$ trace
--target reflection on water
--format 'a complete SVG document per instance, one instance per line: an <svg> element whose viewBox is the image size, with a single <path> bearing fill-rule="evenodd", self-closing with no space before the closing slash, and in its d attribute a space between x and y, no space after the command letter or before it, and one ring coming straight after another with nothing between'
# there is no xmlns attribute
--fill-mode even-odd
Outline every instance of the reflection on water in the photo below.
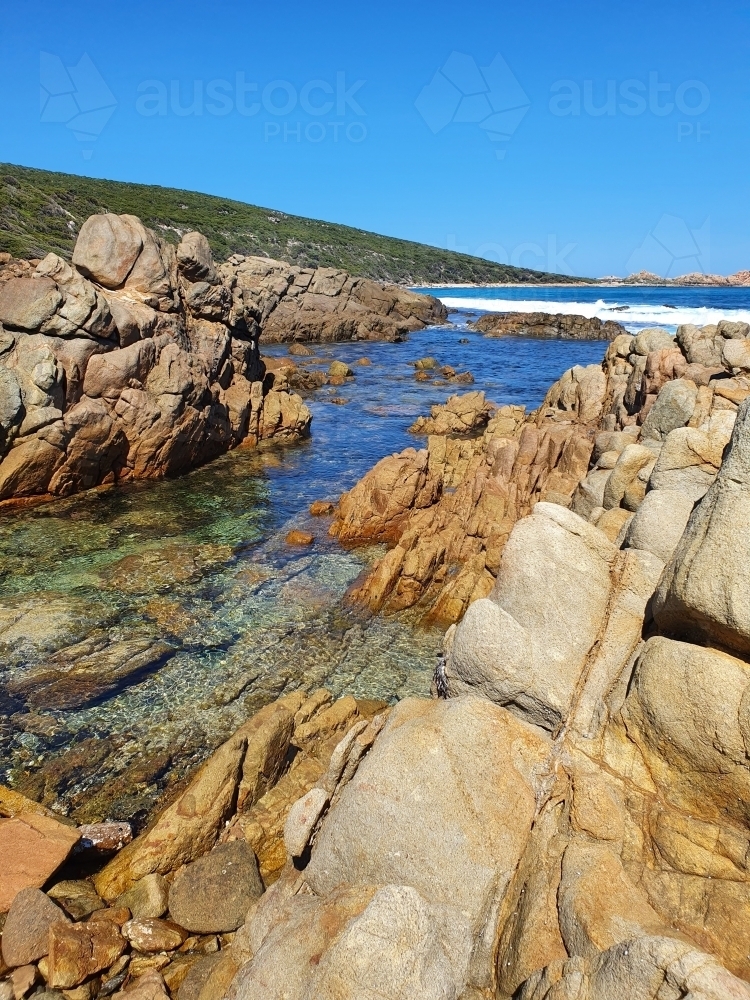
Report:
<svg viewBox="0 0 750 1000"><path fill-rule="evenodd" d="M378 551L373 549L346 551L327 537L328 519L311 519L306 510L313 499L338 497L381 456L418 442L405 431L415 417L457 389L439 381L416 383L409 362L429 353L460 371L469 368L492 400L537 405L550 382L572 364L599 361L604 345L520 340L488 341L461 328L440 328L413 335L409 343L325 346L313 358L296 360L311 367L339 358L352 365L357 377L342 388L321 390L309 401L314 414L312 440L298 447L257 452L241 449L179 479L94 492L0 517L0 779L81 819L145 817L168 781L177 780L261 705L288 689L326 685L335 693L389 700L426 692L442 634L413 627L408 617L365 620L340 604L347 588ZM313 547L289 548L282 539L291 527L305 527L316 535ZM369 366L353 365L362 355L374 362ZM347 405L332 405L332 397L348 399ZM280 346L267 353L287 354Z"/></svg>

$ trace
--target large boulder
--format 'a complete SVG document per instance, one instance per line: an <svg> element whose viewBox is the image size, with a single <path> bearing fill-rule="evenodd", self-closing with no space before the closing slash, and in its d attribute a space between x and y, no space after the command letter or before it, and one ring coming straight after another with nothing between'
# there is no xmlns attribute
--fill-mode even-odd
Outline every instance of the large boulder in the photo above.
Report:
<svg viewBox="0 0 750 1000"><path fill-rule="evenodd" d="M596 640L605 617L611 588L610 571L618 551L604 534L578 516L556 504L538 503L529 517L517 523L507 543L495 586L489 598L473 603L455 632L444 672L450 693L473 690L500 704L514 706L515 710L536 724L554 730L567 716L588 654Z"/></svg>
<svg viewBox="0 0 750 1000"><path fill-rule="evenodd" d="M691 515L684 534L665 571L654 599L654 618L661 632L701 643L710 642L745 654L750 652L750 564L742 542L750 528L750 401L740 406L728 450L716 480Z"/></svg>
<svg viewBox="0 0 750 1000"><path fill-rule="evenodd" d="M123 285L131 272L143 247L143 227L139 220L133 216L124 215L120 216L108 213L89 217L80 228L74 251L72 261L82 274L106 288L115 289Z"/></svg>
<svg viewBox="0 0 750 1000"><path fill-rule="evenodd" d="M550 745L542 733L482 698L466 697L442 703L407 699L396 706L374 746L327 815L317 836L304 878L316 894L325 897L342 884L411 886L427 904L438 906L446 923L466 920L474 941L474 957L485 975L494 938L497 910L529 837Z"/></svg>

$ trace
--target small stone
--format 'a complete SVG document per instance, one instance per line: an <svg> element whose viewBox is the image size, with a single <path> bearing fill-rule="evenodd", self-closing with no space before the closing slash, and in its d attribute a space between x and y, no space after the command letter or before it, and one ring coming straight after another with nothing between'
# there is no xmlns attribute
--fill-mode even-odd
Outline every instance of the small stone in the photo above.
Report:
<svg viewBox="0 0 750 1000"><path fill-rule="evenodd" d="M34 965L29 964L17 968L12 971L9 978L11 983L15 1000L20 1000L28 994L37 982L38 978L38 972Z"/></svg>
<svg viewBox="0 0 750 1000"><path fill-rule="evenodd" d="M170 955L163 954L134 954L129 965L129 974L131 979L137 979L146 974L152 971L156 971L160 972L169 965L170 959Z"/></svg>
<svg viewBox="0 0 750 1000"><path fill-rule="evenodd" d="M78 827L81 838L76 850L91 850L104 854L109 854L120 850L133 840L133 832L130 823L124 822L109 822L107 823L88 824Z"/></svg>
<svg viewBox="0 0 750 1000"><path fill-rule="evenodd" d="M293 546L310 546L314 541L314 536L309 532L298 529L294 529L287 533L285 540L286 544Z"/></svg>
<svg viewBox="0 0 750 1000"><path fill-rule="evenodd" d="M309 843L316 825L329 801L329 795L323 788L314 787L293 805L289 812L284 827L284 841L288 854L294 859L302 856Z"/></svg>
<svg viewBox="0 0 750 1000"><path fill-rule="evenodd" d="M27 888L17 894L9 911L2 934L2 958L10 968L28 965L48 954L49 928L57 922L70 922L62 910L57 906L39 889Z"/></svg>
<svg viewBox="0 0 750 1000"><path fill-rule="evenodd" d="M324 516L332 514L335 509L335 504L329 501L317 500L312 503L309 508L309 511L312 516Z"/></svg>
<svg viewBox="0 0 750 1000"><path fill-rule="evenodd" d="M221 953L217 953L203 957L191 967L179 988L178 995L178 1000L197 1000L202 990L221 958Z"/></svg>
<svg viewBox="0 0 750 1000"><path fill-rule="evenodd" d="M346 377L342 375L329 376L328 383L331 386L338 387L342 386L346 384Z"/></svg>
<svg viewBox="0 0 750 1000"><path fill-rule="evenodd" d="M341 397L332 397L329 402L334 405L346 405L349 401L348 399Z"/></svg>
<svg viewBox="0 0 750 1000"><path fill-rule="evenodd" d="M131 918L131 913L127 907L119 906L112 906L93 912L89 918L90 922L100 921L108 921L120 927Z"/></svg>
<svg viewBox="0 0 750 1000"><path fill-rule="evenodd" d="M429 372L422 370L417 370L415 373L415 380L420 382L424 382L432 380L432 376Z"/></svg>
<svg viewBox="0 0 750 1000"><path fill-rule="evenodd" d="M91 1000L98 995L100 987L100 977L96 976L83 983L79 986L69 990L62 990L62 996L68 1000Z"/></svg>
<svg viewBox="0 0 750 1000"><path fill-rule="evenodd" d="M118 992L113 995L113 1000L169 1000L163 978L159 971L153 969L130 983L126 992Z"/></svg>
<svg viewBox="0 0 750 1000"><path fill-rule="evenodd" d="M127 921L122 928L122 933L136 950L147 953L177 950L188 935L174 924L157 918L146 919Z"/></svg>
<svg viewBox="0 0 750 1000"><path fill-rule="evenodd" d="M40 888L66 859L80 837L76 830L44 815L24 813L15 818L0 820L0 913L9 910L15 896L22 889L30 887Z"/></svg>
<svg viewBox="0 0 750 1000"><path fill-rule="evenodd" d="M126 942L115 923L109 920L98 919L76 924L59 923L52 926L49 934L48 983L52 988L69 989L79 985L94 974L110 967L125 950Z"/></svg>
<svg viewBox="0 0 750 1000"><path fill-rule="evenodd" d="M455 374L451 379L452 382L462 384L474 384L474 377L471 372L467 371L466 372Z"/></svg>
<svg viewBox="0 0 750 1000"><path fill-rule="evenodd" d="M353 377L353 372L349 366L343 362L338 360L331 361L328 371L328 374L333 378L344 378Z"/></svg>
<svg viewBox="0 0 750 1000"><path fill-rule="evenodd" d="M362 366L371 366L372 362L369 358L363 357L354 362L355 365Z"/></svg>
<svg viewBox="0 0 750 1000"><path fill-rule="evenodd" d="M163 977L168 990L173 995L179 990L182 984L191 970L197 962L201 961L201 956L197 954L186 954L175 957L162 971Z"/></svg>
<svg viewBox="0 0 750 1000"><path fill-rule="evenodd" d="M115 901L115 905L119 907L127 907L135 919L161 918L166 912L168 907L168 887L165 879L157 873L152 873L139 880Z"/></svg>
<svg viewBox="0 0 750 1000"><path fill-rule="evenodd" d="M438 368L438 363L436 359L428 356L418 360L419 361L414 362L414 367L419 371L429 371Z"/></svg>
<svg viewBox="0 0 750 1000"><path fill-rule="evenodd" d="M105 904L98 895L91 882L84 880L65 880L55 885L48 891L47 895L59 903L74 920L83 920L94 912L105 907Z"/></svg>
<svg viewBox="0 0 750 1000"><path fill-rule="evenodd" d="M176 877L169 890L169 910L174 920L189 931L201 933L218 933L236 930L242 923L251 904L262 895L264 888L258 870L257 859L251 847L244 841L234 841L216 847L208 854L189 865Z"/></svg>
<svg viewBox="0 0 750 1000"><path fill-rule="evenodd" d="M312 356L313 352L303 344L296 341L295 343L291 344L288 350L288 353L293 356Z"/></svg>
<svg viewBox="0 0 750 1000"><path fill-rule="evenodd" d="M458 342L460 344L466 344L470 343L470 342L469 338L460 338Z"/></svg>

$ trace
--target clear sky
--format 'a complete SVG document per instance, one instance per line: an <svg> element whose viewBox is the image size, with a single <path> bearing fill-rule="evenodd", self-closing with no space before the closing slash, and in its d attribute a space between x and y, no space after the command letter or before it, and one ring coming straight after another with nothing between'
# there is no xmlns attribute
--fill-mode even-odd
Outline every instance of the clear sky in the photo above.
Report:
<svg viewBox="0 0 750 1000"><path fill-rule="evenodd" d="M0 27L0 160L51 169L193 189L529 266L592 275L623 274L642 267L665 274L750 268L750 2L729 0L538 0L534 3L420 0L297 2L91 0L3 0Z"/></svg>

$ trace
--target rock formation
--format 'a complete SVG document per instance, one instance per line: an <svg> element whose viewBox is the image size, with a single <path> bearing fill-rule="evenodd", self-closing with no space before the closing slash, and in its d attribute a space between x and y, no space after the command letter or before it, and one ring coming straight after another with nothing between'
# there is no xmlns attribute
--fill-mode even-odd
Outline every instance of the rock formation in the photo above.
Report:
<svg viewBox="0 0 750 1000"><path fill-rule="evenodd" d="M104 483L177 474L238 445L270 439L296 439L308 433L311 416L299 397L274 387L272 376L267 378L258 351L259 326L235 282L219 276L206 239L197 233L187 234L176 249L160 240L132 216L94 215L81 228L71 265L51 253L33 268L24 262L8 262L0 277L0 500L48 494L66 495Z"/></svg>
<svg viewBox="0 0 750 1000"><path fill-rule="evenodd" d="M443 451L412 449L386 460L339 505L338 536L403 539L419 519L460 493L466 509L453 508L465 539L507 537L481 549L488 585L447 633L433 698L408 698L393 707L294 691L262 709L221 746L150 826L90 880L61 881L40 891L80 835L16 793L0 791L0 853L17 862L0 867L0 898L5 900L0 997L19 1000L41 982L75 1000L113 994L119 1000L374 1000L385 997L442 1000L750 1000L750 688L747 524L750 519L750 379L737 364L750 328L725 323L717 328L681 328L675 343L660 330L615 339L600 366L566 372L531 418L508 406L489 412L481 393L431 416L470 430L434 436ZM43 848L24 856L23 828L35 830ZM410 549L426 560L428 536ZM481 499L488 482L500 504Z"/></svg>
<svg viewBox="0 0 750 1000"><path fill-rule="evenodd" d="M245 304L253 313L262 330L264 343L303 341L325 342L351 340L400 340L408 333L446 320L447 310L436 298L412 292L398 286L355 277L334 268L302 268L266 258L234 255L218 269L222 277L241 290Z"/></svg>
<svg viewBox="0 0 750 1000"><path fill-rule="evenodd" d="M618 336L608 347L602 364L572 368L551 388L539 410L527 415L521 407L504 406L489 411L481 393L470 393L434 409L430 418L420 418L411 430L428 434L427 447L383 459L341 500L330 532L346 543L385 541L392 546L350 595L374 611L396 611L417 605L430 620L457 622L471 602L488 595L495 583L503 550L513 526L541 500L562 504L602 529L613 542L624 533L662 558L681 533L693 502L702 497L716 477L739 404L750 394L750 326L722 321L718 326L680 326L676 338L658 328Z"/></svg>
<svg viewBox="0 0 750 1000"><path fill-rule="evenodd" d="M540 312L526 313L517 312L485 313L473 325L477 330L490 337L516 336L549 339L600 340L612 341L618 336L626 333L625 327L611 320L602 321L596 317L589 318L579 315L555 314Z"/></svg>

